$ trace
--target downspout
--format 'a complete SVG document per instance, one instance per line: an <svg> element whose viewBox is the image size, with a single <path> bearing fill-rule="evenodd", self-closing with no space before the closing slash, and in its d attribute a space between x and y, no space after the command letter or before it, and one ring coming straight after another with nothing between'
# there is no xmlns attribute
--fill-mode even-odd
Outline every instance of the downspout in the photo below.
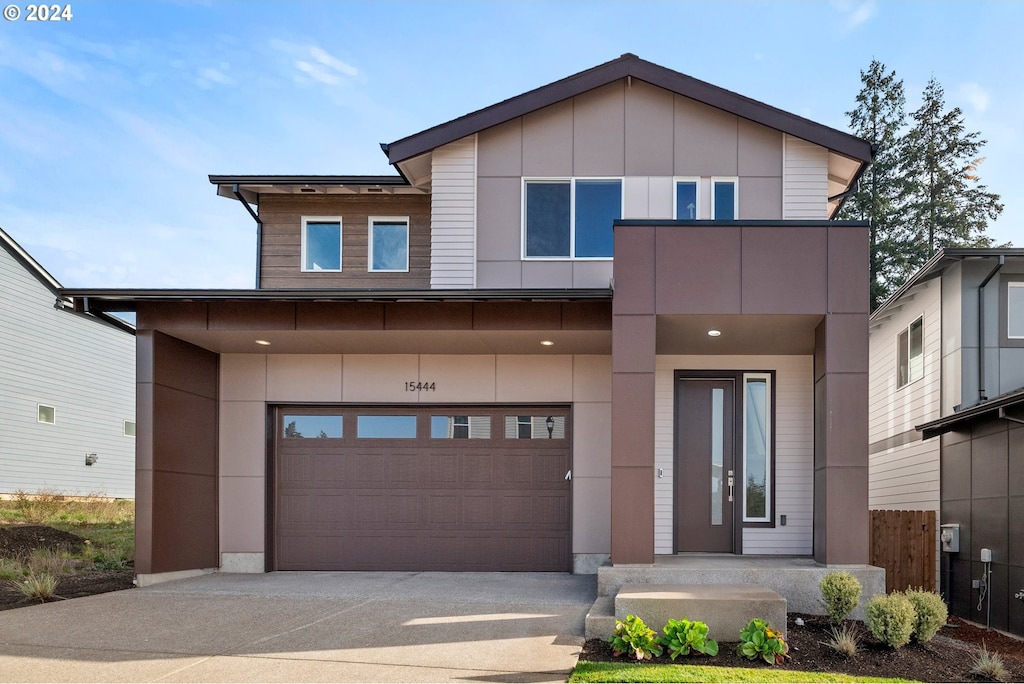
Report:
<svg viewBox="0 0 1024 684"><path fill-rule="evenodd" d="M256 248L257 252L255 282L255 289L261 289L262 244L262 232L263 224L257 213L255 213L247 201L242 195L238 184L232 184L232 191L235 196L241 203L257 224L257 244Z"/></svg>
<svg viewBox="0 0 1024 684"><path fill-rule="evenodd" d="M999 255L997 264L981 283L978 288L978 401L982 402L987 400L985 385L985 339L984 335L985 319L984 289L989 282L1004 265L1005 261L1005 255Z"/></svg>

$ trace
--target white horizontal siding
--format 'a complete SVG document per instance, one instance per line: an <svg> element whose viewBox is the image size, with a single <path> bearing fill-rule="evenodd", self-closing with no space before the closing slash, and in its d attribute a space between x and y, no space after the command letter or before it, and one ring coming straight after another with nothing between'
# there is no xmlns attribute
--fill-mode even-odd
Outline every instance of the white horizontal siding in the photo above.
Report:
<svg viewBox="0 0 1024 684"><path fill-rule="evenodd" d="M674 554L672 530L673 513L674 413L674 370L776 370L775 441L775 489L776 513L787 515L787 526L770 528L748 528L743 530L743 553L750 554L810 555L813 551L813 358L808 356L659 356L656 361L655 467L664 469L664 477L655 480L655 554Z"/></svg>
<svg viewBox="0 0 1024 684"><path fill-rule="evenodd" d="M0 248L0 441L0 492L52 490L72 494L95 494L134 498L135 439L123 436L123 420L135 421L135 337L89 317L54 308L55 296L5 250ZM56 419L54 425L37 423L37 405L41 403L55 407ZM96 453L99 461L94 466L85 466L85 453Z"/></svg>
<svg viewBox="0 0 1024 684"><path fill-rule="evenodd" d="M431 228L431 287L437 289L475 288L476 171L477 140L474 135L435 149L432 154Z"/></svg>
<svg viewBox="0 0 1024 684"><path fill-rule="evenodd" d="M788 135L784 135L783 202L783 219L814 219L823 220L827 218L828 182L828 149Z"/></svg>

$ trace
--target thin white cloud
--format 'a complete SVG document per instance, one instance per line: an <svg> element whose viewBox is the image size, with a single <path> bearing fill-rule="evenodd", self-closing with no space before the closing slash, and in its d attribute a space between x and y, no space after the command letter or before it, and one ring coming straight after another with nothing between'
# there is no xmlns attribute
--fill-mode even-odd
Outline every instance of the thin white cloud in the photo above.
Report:
<svg viewBox="0 0 1024 684"><path fill-rule="evenodd" d="M347 79L353 78L359 75L359 69L339 59L325 50L314 44L298 44L278 39L274 39L269 42L272 48L287 55L292 58L291 65L298 73L292 76L298 84L313 82L331 86L337 85Z"/></svg>
<svg viewBox="0 0 1024 684"><path fill-rule="evenodd" d="M196 80L196 84L201 88L205 89L209 89L217 85L225 85L230 86L235 84L234 80L224 72L230 70L230 65L226 63L221 63L217 68L208 66L199 68Z"/></svg>
<svg viewBox="0 0 1024 684"><path fill-rule="evenodd" d="M832 0L831 5L839 11L844 18L844 29L848 31L855 30L867 22L876 14L877 8L876 0L864 0L859 2L848 0Z"/></svg>
<svg viewBox="0 0 1024 684"><path fill-rule="evenodd" d="M976 113L983 114L987 111L991 98L990 92L978 83L970 82L966 82L959 85L957 90L959 97L969 103Z"/></svg>

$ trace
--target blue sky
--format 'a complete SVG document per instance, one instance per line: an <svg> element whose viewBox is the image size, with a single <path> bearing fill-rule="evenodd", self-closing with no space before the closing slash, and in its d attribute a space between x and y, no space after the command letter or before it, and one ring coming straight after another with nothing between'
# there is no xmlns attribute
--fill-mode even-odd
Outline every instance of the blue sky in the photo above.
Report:
<svg viewBox="0 0 1024 684"><path fill-rule="evenodd" d="M994 238L1024 246L1024 196L1019 169L1024 153L1024 72L1019 30L1024 24L1024 2L872 2L844 2L165 2L71 2L73 19L61 22L0 21L0 225L67 287L253 287L255 266L254 223L237 202L217 197L207 174L391 174L377 143L389 142L609 60L627 52L842 130L859 87L859 73L876 57L905 80L909 112L916 108L925 83L933 74L944 87L948 106L961 106L968 126L988 140L979 176L989 189L1002 195L1006 212L988 231Z"/></svg>

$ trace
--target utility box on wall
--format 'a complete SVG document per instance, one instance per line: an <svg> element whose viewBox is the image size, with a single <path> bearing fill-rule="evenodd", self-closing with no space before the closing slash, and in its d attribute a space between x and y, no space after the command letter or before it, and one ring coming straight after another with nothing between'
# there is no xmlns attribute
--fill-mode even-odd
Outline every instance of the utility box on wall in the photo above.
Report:
<svg viewBox="0 0 1024 684"><path fill-rule="evenodd" d="M958 553L960 545L960 524L944 524L940 525L940 533L941 551L951 553Z"/></svg>

